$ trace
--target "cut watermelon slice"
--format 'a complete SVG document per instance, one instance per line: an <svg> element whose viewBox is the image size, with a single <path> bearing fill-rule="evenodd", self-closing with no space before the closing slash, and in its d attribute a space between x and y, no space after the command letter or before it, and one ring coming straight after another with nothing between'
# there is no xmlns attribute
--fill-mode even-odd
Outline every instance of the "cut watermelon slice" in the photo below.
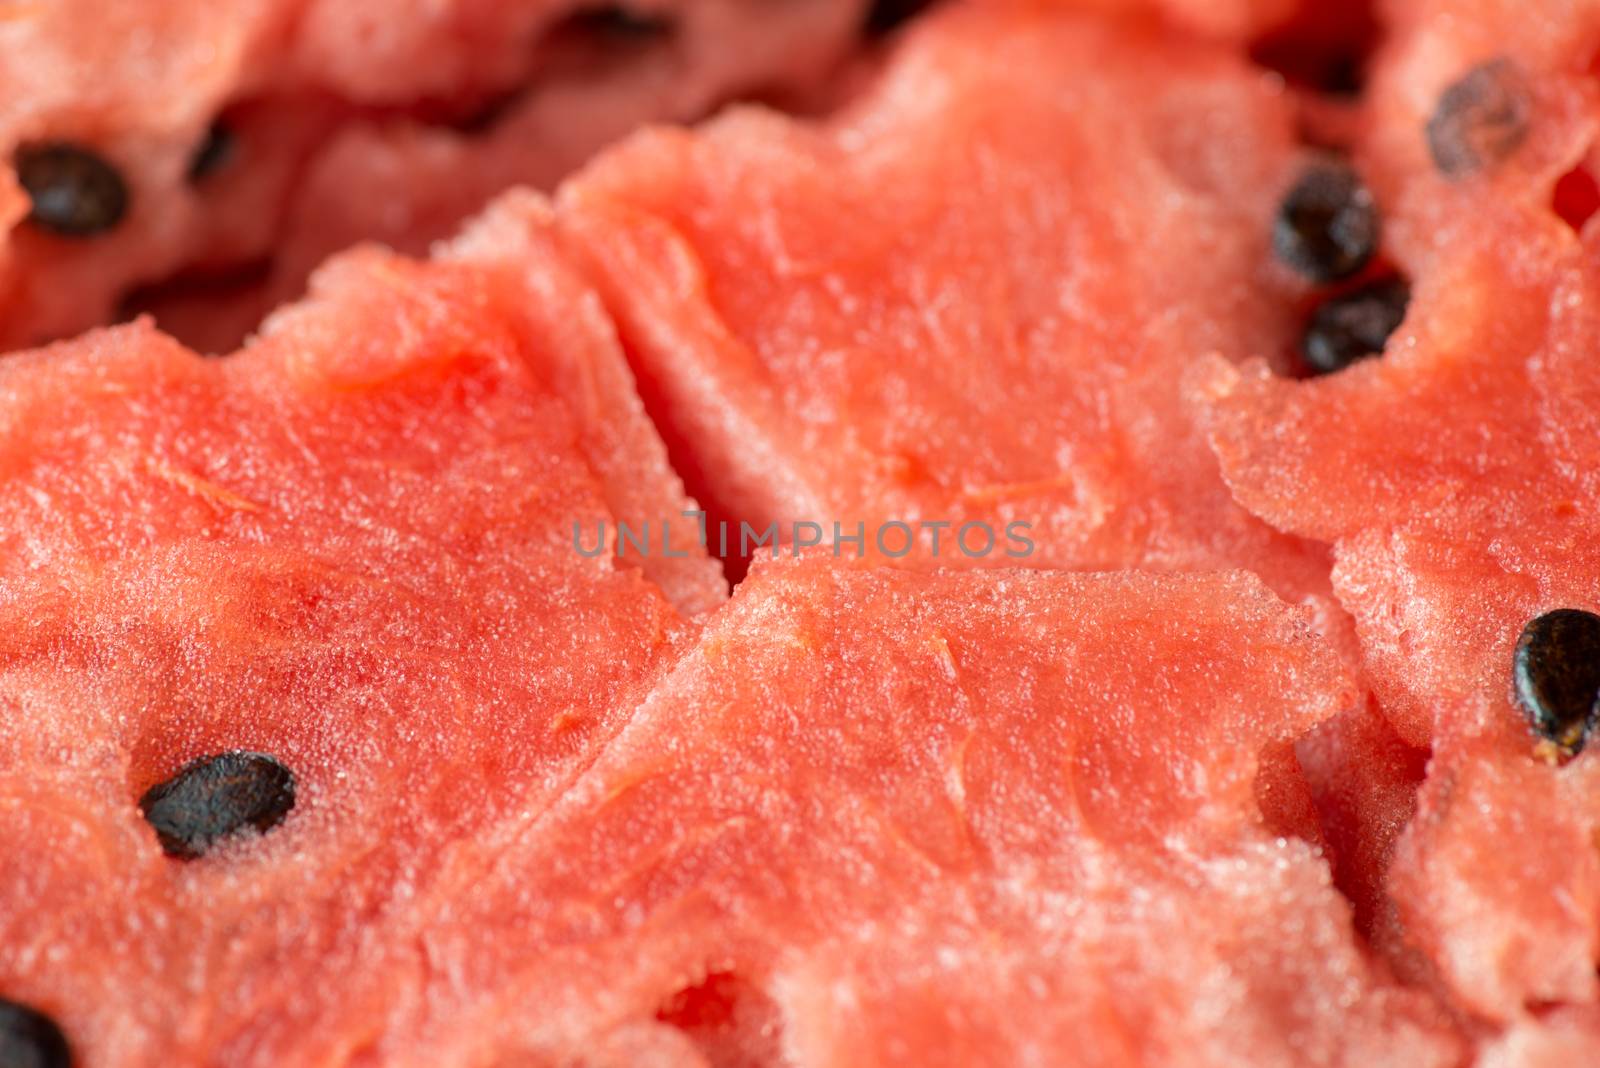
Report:
<svg viewBox="0 0 1600 1068"><path fill-rule="evenodd" d="M503 846L488 878L479 859L463 855L450 885L452 925L429 942L437 967L462 989L508 992L488 1007L448 1001L434 1008L453 1028L484 1036L511 1027L541 1063L562 1063L600 1027L636 1027L654 1015L707 1049L709 1063L795 1064L1028 1064L1143 1065L1456 1064L1460 1049L1424 998L1388 984L1353 941L1347 909L1311 848L1267 832L1255 798L1258 753L1353 705L1359 690L1337 656L1253 577L833 570L823 561L758 565L730 604L549 818ZM536 952L513 940L485 953L481 929L552 933Z"/></svg>
<svg viewBox="0 0 1600 1068"><path fill-rule="evenodd" d="M836 120L815 126L746 110L693 133L654 130L613 151L561 192L562 220L601 284L681 472L713 511L761 530L773 523L868 524L868 547L887 522L947 522L939 564L1016 566L1003 532L1012 522L1031 525L1028 564L1082 568L1251 566L1293 600L1326 592L1327 557L1316 547L1276 534L1234 505L1181 399L1181 372L1199 353L1276 354L1292 348L1296 283L1269 252L1271 217L1296 168L1290 105L1273 82L1230 55L1113 22L1037 12L995 14L977 7L946 10L913 28L877 89ZM956 534L969 521L989 524L998 548L979 559L957 547ZM932 531L921 532L917 548L932 556Z"/></svg>
<svg viewBox="0 0 1600 1068"><path fill-rule="evenodd" d="M11 622L0 634L0 990L56 1018L84 1064L307 1064L354 1058L380 1034L402 1035L429 970L427 950L411 933L412 904L487 824L547 806L614 732L689 626L672 604L701 609L724 597L716 564L692 550L693 523L684 521L686 559L629 567L574 551L572 525L675 514L692 506L666 466L593 295L554 259L536 226L537 203L519 202L517 262L489 242L467 242L435 266L368 251L340 259L321 274L311 301L275 316L262 342L224 361L202 361L140 323L0 364L0 609ZM215 835L217 812L195 807L212 787L193 778L157 811L161 784L194 760L244 750L263 755L206 764L229 790L224 828L251 821L263 832ZM141 799L167 832L161 843L135 803Z"/></svg>
<svg viewBox="0 0 1600 1068"><path fill-rule="evenodd" d="M1593 402L1600 385L1590 354L1600 333L1595 247L1585 247L1541 205L1485 198L1464 189L1451 195L1478 212L1476 235L1439 235L1415 284L1411 316L1383 356L1321 380L1296 383L1216 364L1209 385L1215 404L1214 441L1240 500L1282 528L1336 541L1335 587L1356 618L1368 668L1402 734L1434 751L1416 819L1400 843L1390 880L1405 927L1472 1011L1500 1020L1518 1020L1529 1005L1593 1001L1600 944L1600 861L1592 846L1600 821L1596 764L1588 754L1559 769L1536 761L1537 744L1512 696L1513 647L1527 622L1552 608L1596 608L1594 576L1600 569Z"/></svg>

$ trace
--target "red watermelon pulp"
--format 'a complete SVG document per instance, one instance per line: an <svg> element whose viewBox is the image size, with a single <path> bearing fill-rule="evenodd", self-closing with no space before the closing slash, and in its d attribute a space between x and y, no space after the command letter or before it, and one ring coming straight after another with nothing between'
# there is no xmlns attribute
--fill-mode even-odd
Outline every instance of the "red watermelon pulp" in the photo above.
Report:
<svg viewBox="0 0 1600 1068"><path fill-rule="evenodd" d="M307 1065L824 1068L997 1065L1527 1068L1600 1062L1600 808L1589 734L1600 727L1595 446L1600 5L1463 0L1325 5L1302 0L956 0L947 4L706 0L621 5L236 0L111 9L1 3L0 345L128 321L0 361L0 1068ZM689 120L732 98L760 99L695 126L629 131L651 116ZM745 526L776 544L741 553Z"/></svg>

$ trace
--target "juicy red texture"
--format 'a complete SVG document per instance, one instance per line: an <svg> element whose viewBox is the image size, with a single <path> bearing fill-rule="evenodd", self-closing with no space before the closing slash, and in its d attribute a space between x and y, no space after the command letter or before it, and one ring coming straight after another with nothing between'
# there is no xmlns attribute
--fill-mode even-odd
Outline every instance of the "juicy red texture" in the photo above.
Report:
<svg viewBox="0 0 1600 1068"><path fill-rule="evenodd" d="M1289 610L1252 577L994 571L924 575L895 570L834 570L826 560L762 564L552 814L503 847L490 875L470 865L454 882L466 899L435 943L438 963L463 983L505 990L504 1006L580 1007L523 1017L529 1047L554 1062L591 1020L645 1015L686 1030L699 1042L728 1033L713 1024L751 1012L798 1066L898 1063L937 1065L1051 1063L1068 1049L1077 1065L1455 1064L1460 1049L1420 996L1392 987L1358 947L1322 862L1306 844L1269 833L1255 798L1260 752L1354 706L1360 691L1339 658L1312 633L1308 612ZM548 953L486 952L473 938L478 924L560 932ZM592 982L608 991L598 1010L570 991ZM506 1027L504 1015L463 1026Z"/></svg>
<svg viewBox="0 0 1600 1068"><path fill-rule="evenodd" d="M678 464L712 512L760 529L774 522L936 521L1032 524L1030 565L1077 568L1250 566L1287 597L1319 604L1321 627L1356 654L1329 587L1324 549L1270 532L1231 500L1182 388L1186 370L1205 355L1285 357L1295 347L1305 284L1275 260L1268 243L1274 212L1307 159L1294 143L1294 100L1230 49L1210 48L1134 23L956 8L910 31L874 89L830 122L805 124L754 113L732 114L695 132L653 131L615 149L562 189L561 218L603 288ZM1260 795L1274 829L1326 846L1367 925L1381 908L1379 889L1404 791L1374 793L1372 810L1329 812L1344 828L1336 846L1320 825L1315 793L1334 798L1343 779L1364 775L1352 751L1335 747L1308 769L1288 743L1267 754ZM998 554L977 562L951 549L948 531L939 566L1017 563ZM1351 821L1381 829L1383 846L1369 848Z"/></svg>
<svg viewBox="0 0 1600 1068"><path fill-rule="evenodd" d="M1600 134L1600 86L1587 68L1600 47L1600 5L1591 0L1559 0L1531 5L1518 0L1384 0L1385 43L1377 53L1363 104L1364 118L1359 155L1385 213L1388 246L1418 267L1430 249L1481 228L1481 220L1455 196L1463 191L1509 204L1550 209L1552 189L1558 178L1585 157ZM1513 153L1493 167L1452 179L1438 173L1424 131L1447 88L1486 62L1502 64L1526 102L1527 134Z"/></svg>
<svg viewBox="0 0 1600 1068"><path fill-rule="evenodd" d="M1131 24L1044 12L994 12L977 5L940 11L911 29L875 89L836 118L817 125L745 110L693 131L655 130L625 142L561 190L561 216L575 252L592 267L643 379L659 390L666 435L689 444L709 501L760 530L771 522L950 521L939 564L973 566L951 543L963 522L1029 523L1036 549L1024 564L1073 567L1253 567L1293 600L1326 594L1326 558L1319 548L1272 532L1233 504L1182 398L1182 370L1206 351L1239 358L1288 352L1296 327L1291 305L1300 284L1273 260L1267 241L1274 207L1302 159L1293 144L1291 104L1275 83L1231 54ZM983 563L1017 564L997 551Z"/></svg>
<svg viewBox="0 0 1600 1068"><path fill-rule="evenodd" d="M1503 1035L1485 1044L1477 1065L1481 1068L1566 1068L1592 1059L1594 1050L1600 1047L1600 1011L1593 1006L1545 1009L1539 1016L1517 1023Z"/></svg>
<svg viewBox="0 0 1600 1068"><path fill-rule="evenodd" d="M1351 899L1357 929L1392 956L1401 949L1401 936L1384 883L1397 839L1415 811L1417 787L1423 782L1427 752L1404 744L1373 702L1320 725L1297 744L1295 752L1307 778L1337 885Z"/></svg>
<svg viewBox="0 0 1600 1068"><path fill-rule="evenodd" d="M1597 250L1551 214L1545 199L1521 205L1465 185L1445 193L1455 211L1476 213L1477 232L1438 235L1420 263L1408 320L1382 357L1321 380L1290 383L1257 370L1216 369L1208 384L1214 405L1213 439L1238 499L1282 528L1335 541L1334 588L1356 619L1367 668L1402 736L1433 751L1416 818L1398 843L1390 884L1404 929L1471 1011L1498 1020L1516 1020L1529 1005L1593 1001L1600 944L1600 865L1591 846L1600 823L1590 755L1557 769L1533 760L1533 741L1511 696L1511 649L1528 618L1555 607L1594 607L1593 576L1600 567L1594 407L1600 386L1591 355L1600 332L1594 309L1600 292Z"/></svg>
<svg viewBox="0 0 1600 1068"><path fill-rule="evenodd" d="M574 552L570 526L688 507L626 383L627 372L586 288L550 255L533 203L515 204L521 237L515 264L504 246L466 240L433 266L370 251L343 258L322 272L314 299L276 315L263 340L224 361L201 361L141 322L0 364L0 610L11 623L0 635L0 989L58 1019L85 1065L301 1064L404 1051L432 971L427 940L448 905L429 898L441 867L465 861L486 829L550 805L615 731L689 626L644 571ZM165 856L135 801L191 758L239 747L273 754L296 775L299 800L282 825L186 864ZM721 599L715 565L703 558L655 575L688 607Z"/></svg>
<svg viewBox="0 0 1600 1068"><path fill-rule="evenodd" d="M861 0L810 0L773 10L738 0L670 0L651 9L674 23L671 35L647 50L607 39L546 47L564 20L587 5L578 0L179 0L158 5L51 0L14 5L0 16L0 67L7 75L0 108L0 169L10 178L12 153L29 140L85 142L118 166L133 193L128 217L116 230L89 240L62 239L0 212L0 350L36 345L124 317L130 295L211 352L229 352L277 303L301 294L308 274L324 257L361 240L382 239L419 253L497 192L517 183L551 184L604 144L643 121L693 118L732 95L760 85L798 94L811 90L854 45ZM152 284L256 265L281 254L268 279L214 308L195 293L144 290ZM191 181L190 163L219 116L235 133L235 156L211 175ZM456 136L450 126L486 114L497 120L476 136Z"/></svg>

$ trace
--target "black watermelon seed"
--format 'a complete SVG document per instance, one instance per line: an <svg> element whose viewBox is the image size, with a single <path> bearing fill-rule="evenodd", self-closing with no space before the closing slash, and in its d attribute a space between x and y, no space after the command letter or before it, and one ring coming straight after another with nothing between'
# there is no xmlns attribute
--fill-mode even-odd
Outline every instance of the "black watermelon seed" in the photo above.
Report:
<svg viewBox="0 0 1600 1068"><path fill-rule="evenodd" d="M14 160L19 182L32 201L30 221L61 236L78 238L94 236L115 228L125 216L129 200L127 187L119 171L102 157L82 147L66 143L47 143L25 146L19 149Z"/></svg>
<svg viewBox="0 0 1600 1068"><path fill-rule="evenodd" d="M230 127L219 121L211 125L191 160L187 176L190 183L196 183L224 168L232 161L237 147L237 138Z"/></svg>
<svg viewBox="0 0 1600 1068"><path fill-rule="evenodd" d="M1372 258L1379 240L1379 218L1373 199L1354 171L1348 165L1329 163L1313 166L1302 175L1282 202L1275 223L1273 236L1275 253L1288 265L1314 282L1325 283L1350 277L1360 271Z"/></svg>
<svg viewBox="0 0 1600 1068"><path fill-rule="evenodd" d="M1572 756L1581 751L1597 722L1597 700L1600 696L1600 615L1578 609L1559 609L1540 615L1526 625L1515 647L1513 672L1515 696L1535 733L1564 756Z"/></svg>
<svg viewBox="0 0 1600 1068"><path fill-rule="evenodd" d="M1530 106L1526 88L1514 65L1503 59L1495 59L1476 66L1443 91L1426 126L1426 137L1435 166L1443 175L1454 180L1492 168L1510 156L1527 137Z"/></svg>
<svg viewBox="0 0 1600 1068"><path fill-rule="evenodd" d="M1404 319L1409 300L1409 286L1402 280L1390 279L1372 283L1326 301L1314 313L1302 341L1302 355L1314 374L1327 374L1341 370L1358 360L1381 353L1389 337Z"/></svg>
<svg viewBox="0 0 1600 1068"><path fill-rule="evenodd" d="M139 801L144 816L156 831L164 850L170 855L191 860L203 855L220 839L249 826L263 833L280 823L295 804L295 780L291 772L274 757L256 752L232 751L191 761L171 778L147 791Z"/></svg>
<svg viewBox="0 0 1600 1068"><path fill-rule="evenodd" d="M47 1016L25 1005L0 997L0 1068L70 1068L71 1058L69 1046L60 1028Z"/></svg>
<svg viewBox="0 0 1600 1068"><path fill-rule="evenodd" d="M874 0L867 14L864 27L869 35L879 36L888 34L929 9L938 0Z"/></svg>

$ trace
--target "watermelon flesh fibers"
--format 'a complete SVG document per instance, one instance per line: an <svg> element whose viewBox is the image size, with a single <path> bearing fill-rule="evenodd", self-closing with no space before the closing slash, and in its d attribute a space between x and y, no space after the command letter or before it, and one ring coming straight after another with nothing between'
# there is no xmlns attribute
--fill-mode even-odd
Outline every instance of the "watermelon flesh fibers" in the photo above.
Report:
<svg viewBox="0 0 1600 1068"><path fill-rule="evenodd" d="M1564 1067L1600 1059L1600 790L1592 752L1552 761L1512 694L1512 651L1530 618L1558 607L1599 611L1595 399L1600 4L1454 0L1325 6L1286 0L952 0L885 34L892 4L681 0L632 11L537 3L227 0L97 14L65 0L0 13L0 56L17 90L0 109L0 348L130 320L0 362L0 758L0 1068L22 1005L49 1017L82 1065L863 1066L867 1065ZM1350 166L1382 221L1349 277L1312 279L1282 252L1284 200L1312 169ZM1323 301L1377 281L1407 295L1381 354L1313 379L1297 353ZM748 555L703 544L699 519L781 531L776 548ZM38 177L54 168L100 184L53 223ZM697 126L628 131L653 118L691 119L742 95L793 108L741 106ZM621 552L626 528L669 530L676 552ZM862 523L863 551L832 552L827 530ZM916 532L903 556L873 537L891 522ZM998 550L968 552L968 528L1000 533Z"/></svg>

